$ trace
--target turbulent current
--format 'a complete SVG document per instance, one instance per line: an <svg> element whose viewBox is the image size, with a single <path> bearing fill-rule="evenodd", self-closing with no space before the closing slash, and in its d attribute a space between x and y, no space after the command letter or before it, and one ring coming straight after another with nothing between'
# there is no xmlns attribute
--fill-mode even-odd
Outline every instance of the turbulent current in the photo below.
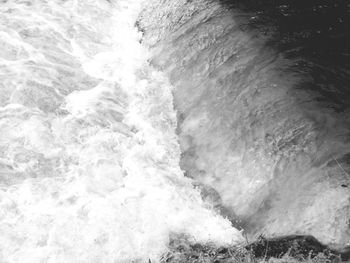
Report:
<svg viewBox="0 0 350 263"><path fill-rule="evenodd" d="M50 0L24 1L1 1L0 10L0 93L0 263L36 263L135 262L158 261L161 254L165 252L171 234L185 234L196 242L213 242L219 245L236 244L241 241L241 233L231 226L230 222L213 211L209 203L205 203L189 178L185 177L179 165L180 150L176 133L176 116L172 99L172 87L165 76L149 65L149 53L140 43L141 34L134 26L141 7L137 1L124 1Z"/></svg>
<svg viewBox="0 0 350 263"><path fill-rule="evenodd" d="M157 262L169 249L172 238L180 236L193 243L231 246L243 243L242 228L250 241L261 235L268 237L299 234L315 236L321 242L333 248L342 248L350 244L350 153L349 52L350 43L349 22L350 6L343 1L259 0L253 1L203 0L0 0L0 263L96 263ZM320 18L313 24L307 23L316 17Z"/></svg>

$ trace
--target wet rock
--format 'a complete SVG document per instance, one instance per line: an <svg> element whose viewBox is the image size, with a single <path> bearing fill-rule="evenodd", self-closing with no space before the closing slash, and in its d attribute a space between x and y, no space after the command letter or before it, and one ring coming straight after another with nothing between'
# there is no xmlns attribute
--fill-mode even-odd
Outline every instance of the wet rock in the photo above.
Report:
<svg viewBox="0 0 350 263"><path fill-rule="evenodd" d="M302 260L302 259L313 258L322 253L328 257L332 259L340 258L343 262L349 260L350 254L350 248L347 248L341 251L333 250L327 246L321 243L315 238L312 236L294 235L289 236L285 236L267 239L263 237L261 237L256 241L246 246L247 250L252 252L256 258L261 258L268 259L272 257L275 258L279 258L287 254L291 257Z"/></svg>
<svg viewBox="0 0 350 263"><path fill-rule="evenodd" d="M261 236L259 239L242 247L217 247L212 244L198 244L189 242L186 238L178 236L173 237L169 245L169 252L164 255L161 262L172 262L181 263L179 262L213 263L264 262L331 262L348 261L350 256L350 247L339 251L330 249L329 247L321 243L315 238L311 236L295 235L283 236L268 239Z"/></svg>

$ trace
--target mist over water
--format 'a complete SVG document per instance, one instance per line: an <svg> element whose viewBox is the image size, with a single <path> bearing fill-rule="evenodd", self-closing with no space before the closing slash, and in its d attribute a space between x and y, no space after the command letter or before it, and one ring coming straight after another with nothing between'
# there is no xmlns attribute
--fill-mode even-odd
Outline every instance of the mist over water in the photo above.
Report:
<svg viewBox="0 0 350 263"><path fill-rule="evenodd" d="M140 44L142 34L134 27L142 2L132 1L83 1L77 0L25 1L1 1L0 8L0 107L0 263L75 262L145 262L149 260L157 262L166 249L171 234L187 235L195 242L213 242L218 245L233 245L242 241L241 233L231 226L230 222L214 211L209 203L205 203L189 178L185 178L180 167L180 149L175 131L177 123L175 111L173 107L172 88L166 76L152 67L148 62L150 55L147 49Z"/></svg>

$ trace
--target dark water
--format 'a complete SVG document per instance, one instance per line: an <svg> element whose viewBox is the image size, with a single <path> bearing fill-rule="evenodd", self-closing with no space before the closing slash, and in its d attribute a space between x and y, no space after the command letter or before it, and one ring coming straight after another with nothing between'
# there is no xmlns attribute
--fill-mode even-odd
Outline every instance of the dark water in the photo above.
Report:
<svg viewBox="0 0 350 263"><path fill-rule="evenodd" d="M242 29L249 31L252 30L258 30L263 34L267 34L271 36L268 45L276 50L283 53L290 59L298 59L298 64L290 69L295 72L304 72L309 74L313 79L302 86L307 89L314 89L318 92L320 96L319 100L329 104L329 106L338 111L343 111L349 108L349 92L348 88L349 80L350 58L350 1L339 0L335 1L316 0L308 1L288 1L284 0L276 1L229 1L221 0L222 5L235 11L236 10L243 10L251 14Z"/></svg>
<svg viewBox="0 0 350 263"><path fill-rule="evenodd" d="M178 128L182 149L182 168L198 182L205 198L220 212L245 230L252 239L261 234L268 236L299 234L313 235L324 243L337 247L347 246L350 237L349 222L350 214L349 135L349 82L349 2L343 1L196 1L165 1L146 9L140 17L139 27L144 31L144 42L153 52L152 64L167 73L175 89L174 94L179 123Z"/></svg>

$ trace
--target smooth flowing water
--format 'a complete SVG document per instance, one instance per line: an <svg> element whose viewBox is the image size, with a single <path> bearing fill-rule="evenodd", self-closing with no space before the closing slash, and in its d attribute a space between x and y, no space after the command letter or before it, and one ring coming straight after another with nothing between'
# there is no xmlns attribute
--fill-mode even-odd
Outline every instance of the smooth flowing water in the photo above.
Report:
<svg viewBox="0 0 350 263"><path fill-rule="evenodd" d="M190 179L185 177L179 165L180 149L176 132L176 113L173 107L172 88L165 75L152 67L149 63L150 53L140 44L142 35L134 26L142 4L137 1L119 0L115 1L63 0L2 1L0 5L0 242L0 263L40 263L135 262L158 261L161 254L165 252L171 234L186 234L195 242L213 242L218 245L233 245L242 241L241 233L231 226L230 222L213 211L209 203L205 203Z"/></svg>
<svg viewBox="0 0 350 263"><path fill-rule="evenodd" d="M203 189L204 196L213 202L216 209L234 221L248 233L248 238L253 239L261 235L269 237L298 234L312 235L322 242L333 247L341 248L350 245L350 174L350 138L349 134L350 122L349 100L350 66L349 60L350 34L350 1L303 0L194 0L154 1L141 13L139 27L144 33L143 42L152 52L152 64L166 74L174 88L174 103L178 113L178 130L182 152L181 165L189 177L194 178Z"/></svg>

